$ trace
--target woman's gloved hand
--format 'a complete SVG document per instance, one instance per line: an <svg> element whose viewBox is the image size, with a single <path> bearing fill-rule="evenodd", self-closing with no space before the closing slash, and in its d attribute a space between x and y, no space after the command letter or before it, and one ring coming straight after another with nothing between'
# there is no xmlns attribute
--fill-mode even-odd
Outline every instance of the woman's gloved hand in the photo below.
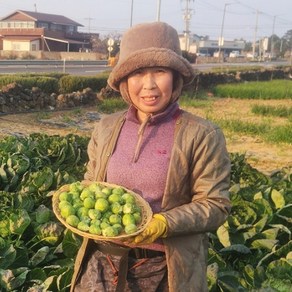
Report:
<svg viewBox="0 0 292 292"><path fill-rule="evenodd" d="M167 221L165 217L163 215L159 214L154 214L152 219L144 230L138 235L132 239L132 243L135 244L139 245L150 244L154 242L157 238L162 237L166 237L168 228Z"/></svg>

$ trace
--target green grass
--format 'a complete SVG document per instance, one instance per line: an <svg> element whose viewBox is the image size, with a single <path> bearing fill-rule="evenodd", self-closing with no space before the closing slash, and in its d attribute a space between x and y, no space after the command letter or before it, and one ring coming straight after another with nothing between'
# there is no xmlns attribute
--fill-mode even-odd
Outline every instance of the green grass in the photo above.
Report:
<svg viewBox="0 0 292 292"><path fill-rule="evenodd" d="M40 111L42 112L38 112L36 115L37 120L48 119L50 119L52 116L52 112Z"/></svg>
<svg viewBox="0 0 292 292"><path fill-rule="evenodd" d="M184 106L188 107L203 108L207 108L211 106L213 102L209 99L199 98L200 99L196 99L188 97L190 96L184 95L180 97L179 101L179 105L184 107Z"/></svg>
<svg viewBox="0 0 292 292"><path fill-rule="evenodd" d="M291 123L281 126L273 126L273 120L267 120L261 123L255 123L241 120L237 119L230 119L214 118L212 113L217 110L212 108L214 100L212 99L196 99L192 98L187 95L183 95L179 100L180 106L185 107L206 108L209 114L207 119L211 120L218 125L225 131L247 135L260 137L264 140L268 142L279 143L285 143L292 144L292 128ZM102 101L102 103L97 106L97 110L103 113L111 113L125 109L129 106L120 98L110 98ZM271 109L266 110L269 112L274 111Z"/></svg>
<svg viewBox="0 0 292 292"><path fill-rule="evenodd" d="M290 123L290 124L273 128L271 130L268 134L269 135L265 135L265 140L274 143L280 143L282 142L287 143L292 145L292 123Z"/></svg>
<svg viewBox="0 0 292 292"><path fill-rule="evenodd" d="M108 114L123 110L127 108L128 106L126 102L121 98L110 98L103 100L97 107L98 111Z"/></svg>
<svg viewBox="0 0 292 292"><path fill-rule="evenodd" d="M259 105L256 105L252 106L252 113L259 115L266 116L283 117L288 118L292 117L292 107L280 106L275 106Z"/></svg>
<svg viewBox="0 0 292 292"><path fill-rule="evenodd" d="M245 99L292 99L292 82L289 80L273 80L275 81L249 82L234 84L226 84L218 85L214 88L214 92L215 96L222 97L227 97Z"/></svg>
<svg viewBox="0 0 292 292"><path fill-rule="evenodd" d="M235 119L216 119L208 118L222 128L223 131L227 131L235 133L261 137L264 141L275 143L275 144L282 143L292 144L292 125L290 124L285 125L281 126L273 126L269 123L266 122L258 124L259 123L248 122Z"/></svg>
<svg viewBox="0 0 292 292"><path fill-rule="evenodd" d="M254 71L258 71L265 68L264 67L264 66L257 65L253 66L232 66L224 65L226 66L217 67L213 67L211 70L211 72L218 73L234 73L241 72Z"/></svg>
<svg viewBox="0 0 292 292"><path fill-rule="evenodd" d="M233 132L235 132L250 135L255 135L260 136L267 133L271 130L271 126L267 123L255 124L257 123L248 122L235 119L212 119L215 123L224 129Z"/></svg>

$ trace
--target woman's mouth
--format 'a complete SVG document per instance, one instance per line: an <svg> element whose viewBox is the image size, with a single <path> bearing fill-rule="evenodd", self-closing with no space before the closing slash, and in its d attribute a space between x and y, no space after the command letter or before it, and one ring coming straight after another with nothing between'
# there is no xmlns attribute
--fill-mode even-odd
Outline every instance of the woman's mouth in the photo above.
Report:
<svg viewBox="0 0 292 292"><path fill-rule="evenodd" d="M150 96L148 97L143 97L143 100L147 102L155 101L157 98L157 96Z"/></svg>

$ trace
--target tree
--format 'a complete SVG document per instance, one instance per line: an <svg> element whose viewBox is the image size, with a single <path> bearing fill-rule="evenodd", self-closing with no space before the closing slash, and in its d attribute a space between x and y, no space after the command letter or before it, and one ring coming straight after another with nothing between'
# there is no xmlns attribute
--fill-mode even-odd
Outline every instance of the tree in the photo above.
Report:
<svg viewBox="0 0 292 292"><path fill-rule="evenodd" d="M288 30L282 38L281 49L281 55L285 56L284 55L288 52L291 52L292 48L292 29L290 30Z"/></svg>
<svg viewBox="0 0 292 292"><path fill-rule="evenodd" d="M253 44L251 43L253 42L245 42L245 44L244 51L248 52L252 51Z"/></svg>
<svg viewBox="0 0 292 292"><path fill-rule="evenodd" d="M107 54L107 47L106 42L102 41L100 38L92 37L91 41L92 45L92 51L95 52L103 54Z"/></svg>

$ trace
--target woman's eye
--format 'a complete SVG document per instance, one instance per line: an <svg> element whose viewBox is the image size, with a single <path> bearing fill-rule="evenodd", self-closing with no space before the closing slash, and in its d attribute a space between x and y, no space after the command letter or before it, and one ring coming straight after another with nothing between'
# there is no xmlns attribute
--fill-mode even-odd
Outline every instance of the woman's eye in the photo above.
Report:
<svg viewBox="0 0 292 292"><path fill-rule="evenodd" d="M137 76L142 74L142 70L138 70L134 71L131 75L132 76Z"/></svg>
<svg viewBox="0 0 292 292"><path fill-rule="evenodd" d="M165 73L167 70L164 68L157 68L156 72L159 73Z"/></svg>

